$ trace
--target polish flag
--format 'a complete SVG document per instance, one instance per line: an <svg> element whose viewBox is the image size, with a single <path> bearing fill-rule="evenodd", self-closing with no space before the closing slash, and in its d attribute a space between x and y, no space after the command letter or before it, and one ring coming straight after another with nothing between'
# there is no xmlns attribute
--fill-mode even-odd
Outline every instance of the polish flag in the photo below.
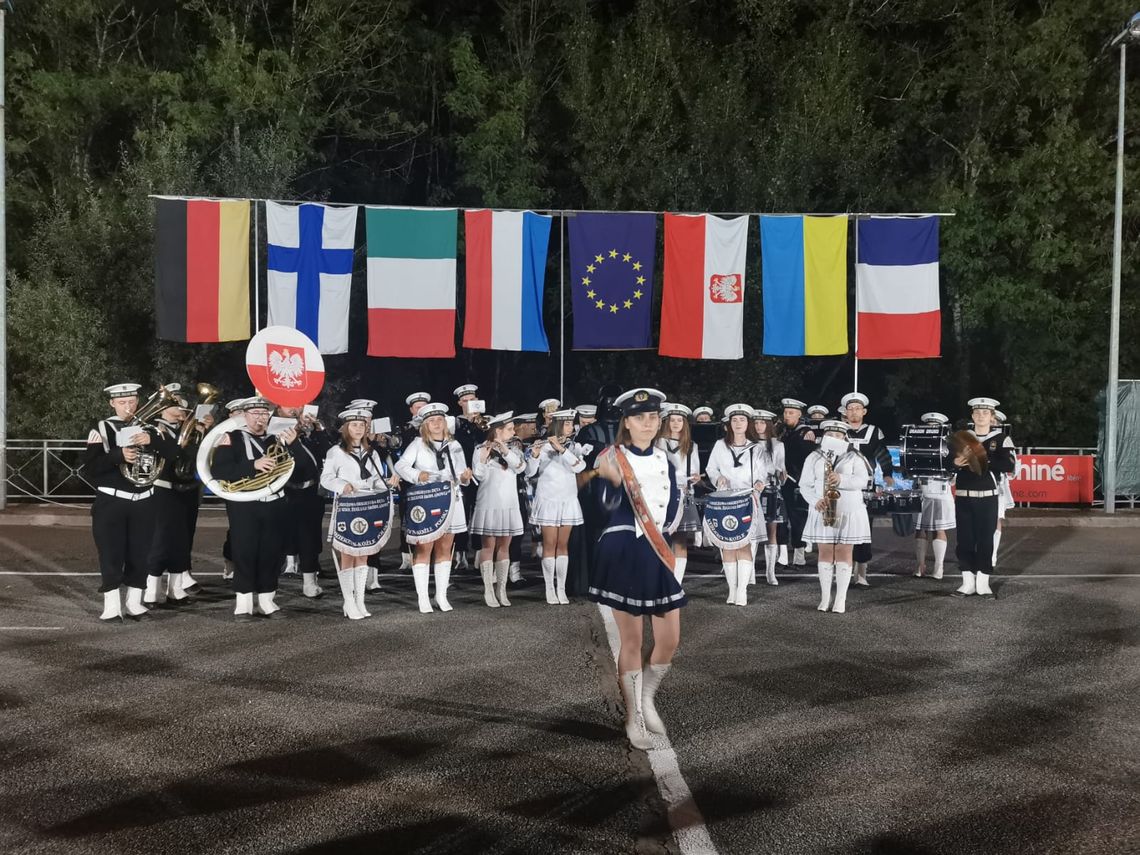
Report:
<svg viewBox="0 0 1140 855"><path fill-rule="evenodd" d="M466 262L466 308L463 346L468 348L549 352L549 346L543 323L543 296L548 247L552 218L529 211L465 210Z"/></svg>
<svg viewBox="0 0 1140 855"><path fill-rule="evenodd" d="M865 359L935 358L940 356L941 324L939 289L939 217L873 217L858 220L856 279L858 322L856 356Z"/></svg>
<svg viewBox="0 0 1140 855"><path fill-rule="evenodd" d="M726 220L710 215L680 215L666 213L665 218L665 258L660 355L696 359L739 359L743 357L743 310L748 217L744 216Z"/></svg>

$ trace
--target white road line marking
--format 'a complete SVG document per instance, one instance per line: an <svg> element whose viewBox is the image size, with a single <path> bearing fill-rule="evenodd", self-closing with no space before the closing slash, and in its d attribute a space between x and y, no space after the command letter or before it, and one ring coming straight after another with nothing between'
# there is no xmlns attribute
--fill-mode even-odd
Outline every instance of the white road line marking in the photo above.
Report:
<svg viewBox="0 0 1140 855"><path fill-rule="evenodd" d="M712 841L703 818L681 773L676 754L667 736L653 735L654 747L646 751L660 793L667 806L668 818L681 855L717 855L718 851ZM599 604L598 608L604 621L608 642L616 664L620 648L620 638L616 623L608 606Z"/></svg>
<svg viewBox="0 0 1140 855"><path fill-rule="evenodd" d="M16 626L6 627L0 626L0 631L34 631L57 630L63 630L63 627L57 627L43 626L39 627L31 626Z"/></svg>
<svg viewBox="0 0 1140 855"><path fill-rule="evenodd" d="M7 538L0 537L0 544L10 549L27 560L39 566L58 573L64 574L69 572L61 565L40 555L35 551ZM10 571L17 574L20 571Z"/></svg>

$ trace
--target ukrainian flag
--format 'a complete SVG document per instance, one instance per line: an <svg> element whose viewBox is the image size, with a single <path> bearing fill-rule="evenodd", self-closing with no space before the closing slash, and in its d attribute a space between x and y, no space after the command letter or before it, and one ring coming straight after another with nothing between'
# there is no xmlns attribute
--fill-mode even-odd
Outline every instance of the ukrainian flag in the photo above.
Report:
<svg viewBox="0 0 1140 855"><path fill-rule="evenodd" d="M836 355L848 353L847 288L847 216L765 216L760 217L764 322L763 354L781 356Z"/></svg>

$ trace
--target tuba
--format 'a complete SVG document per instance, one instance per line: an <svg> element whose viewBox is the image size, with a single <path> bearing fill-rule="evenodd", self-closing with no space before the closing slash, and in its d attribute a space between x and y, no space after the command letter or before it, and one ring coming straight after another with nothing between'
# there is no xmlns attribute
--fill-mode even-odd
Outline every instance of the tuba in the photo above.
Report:
<svg viewBox="0 0 1140 855"><path fill-rule="evenodd" d="M152 486L159 477L162 469L162 462L157 452L153 450L153 446L131 446L137 453L134 463L120 463L120 471L124 478L136 486L145 487ZM133 415L126 426L140 428L154 436L156 431L153 422L162 411L179 403L174 397L172 389L161 385Z"/></svg>
<svg viewBox="0 0 1140 855"><path fill-rule="evenodd" d="M200 442L196 459L197 472L203 484L215 495L225 500L240 502L258 501L282 490L292 473L295 462L285 446L276 437L266 450L266 455L273 463L273 469L234 482L220 481L213 476L211 470L215 446L225 433L245 427L245 418L232 417L210 430Z"/></svg>
<svg viewBox="0 0 1140 855"><path fill-rule="evenodd" d="M834 470L834 456L827 451L824 455L824 490L823 497L826 503L821 513L821 518L825 527L835 527L837 520L837 505L840 498L840 491L834 486L827 484Z"/></svg>

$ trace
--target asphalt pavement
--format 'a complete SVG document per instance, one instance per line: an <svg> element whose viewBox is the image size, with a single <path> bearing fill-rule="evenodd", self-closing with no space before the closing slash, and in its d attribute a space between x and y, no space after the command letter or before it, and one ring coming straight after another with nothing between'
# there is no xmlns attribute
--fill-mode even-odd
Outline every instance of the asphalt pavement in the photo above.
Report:
<svg viewBox="0 0 1140 855"><path fill-rule="evenodd" d="M83 528L6 526L0 530L0 703L5 723L0 740L0 853L272 853L323 852L437 853L692 852L693 839L706 839L720 853L1126 853L1140 837L1137 612L1140 601L1140 528L1038 527L1007 531L994 601L953 598L957 567L942 581L911 578L912 544L879 527L870 590L851 590L846 616L816 613L819 588L808 566L784 574L779 588L753 587L748 607L728 606L711 562L692 561L681 651L657 698L671 738L650 755L627 748L606 625L593 605L547 606L534 567L523 586L511 586L512 608L487 609L477 576L453 576L452 613L419 615L408 574L385 573L367 621L343 620L335 580L324 581L326 597L306 601L296 576L282 580L285 620L235 624L229 590L219 578L221 529L204 528L194 549L203 590L190 605L113 626L100 624L93 546ZM670 810L653 770L673 754L693 803Z"/></svg>

